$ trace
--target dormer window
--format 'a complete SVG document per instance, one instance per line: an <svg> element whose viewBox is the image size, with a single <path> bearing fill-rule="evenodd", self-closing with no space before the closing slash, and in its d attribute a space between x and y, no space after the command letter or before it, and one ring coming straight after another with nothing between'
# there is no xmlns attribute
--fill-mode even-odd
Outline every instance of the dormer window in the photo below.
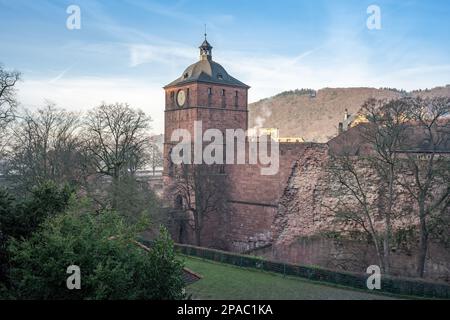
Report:
<svg viewBox="0 0 450 320"><path fill-rule="evenodd" d="M217 77L219 80L223 80L223 75L222 74L218 74Z"/></svg>
<svg viewBox="0 0 450 320"><path fill-rule="evenodd" d="M187 74L189 73L185 73L183 77L185 78L183 79L187 79L189 75Z"/></svg>

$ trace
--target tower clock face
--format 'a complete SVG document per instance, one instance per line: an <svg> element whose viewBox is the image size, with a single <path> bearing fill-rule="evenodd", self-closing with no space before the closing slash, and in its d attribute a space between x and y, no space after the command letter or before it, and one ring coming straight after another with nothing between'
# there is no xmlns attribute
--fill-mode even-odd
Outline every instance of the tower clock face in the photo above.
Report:
<svg viewBox="0 0 450 320"><path fill-rule="evenodd" d="M184 106L186 99L186 95L184 90L179 90L177 94L177 103L179 107L180 107Z"/></svg>

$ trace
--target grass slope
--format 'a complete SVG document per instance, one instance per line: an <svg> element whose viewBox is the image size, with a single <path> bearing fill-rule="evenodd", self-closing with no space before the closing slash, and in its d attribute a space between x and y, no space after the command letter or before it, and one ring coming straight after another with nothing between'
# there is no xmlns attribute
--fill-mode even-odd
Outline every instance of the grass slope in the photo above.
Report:
<svg viewBox="0 0 450 320"><path fill-rule="evenodd" d="M292 300L303 299L307 300L312 299L337 299L341 300L354 299L362 300L385 299L392 299L392 297L384 296L351 289L334 287L315 282L308 281L297 277L284 277L278 274L237 267L192 257L183 257L186 267L199 274L204 278L190 285L186 289L188 294L191 294L193 299L220 299L229 300L252 299L258 300L273 299L281 299Z"/></svg>

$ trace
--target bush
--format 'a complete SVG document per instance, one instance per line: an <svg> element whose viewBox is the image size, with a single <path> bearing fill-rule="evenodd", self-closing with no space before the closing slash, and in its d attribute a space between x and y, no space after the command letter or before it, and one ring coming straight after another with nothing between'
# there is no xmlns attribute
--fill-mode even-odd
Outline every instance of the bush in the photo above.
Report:
<svg viewBox="0 0 450 320"><path fill-rule="evenodd" d="M9 259L7 250L6 249L9 238L28 238L38 227L46 217L55 215L64 211L67 207L73 191L67 187L58 187L54 184L50 182L46 182L32 189L31 195L22 199L17 199L4 189L0 189L0 282L7 282L6 276L8 272Z"/></svg>
<svg viewBox="0 0 450 320"><path fill-rule="evenodd" d="M9 248L11 267L10 274L11 288L14 298L24 299L183 299L182 264L176 258L171 240L167 232L162 228L159 238L155 242L150 253L137 246L134 240L145 224L141 223L133 225L128 225L118 213L109 211L94 214L89 211L89 205L83 204L71 209L66 213L49 218L43 223L41 228L28 239L22 241L12 240ZM65 281L70 275L66 271L69 265L78 265L81 271L81 290L68 290Z"/></svg>
<svg viewBox="0 0 450 320"><path fill-rule="evenodd" d="M51 182L46 182L33 188L30 196L21 200L16 199L5 190L0 190L0 231L5 237L24 238L29 237L48 216L52 216L64 211L68 206L73 190L66 186L60 188Z"/></svg>
<svg viewBox="0 0 450 320"><path fill-rule="evenodd" d="M5 281L5 276L7 272L8 259L7 256L7 243L8 237L4 230L2 222L4 218L9 216L14 210L14 199L6 190L0 189L0 293L1 291L1 282Z"/></svg>

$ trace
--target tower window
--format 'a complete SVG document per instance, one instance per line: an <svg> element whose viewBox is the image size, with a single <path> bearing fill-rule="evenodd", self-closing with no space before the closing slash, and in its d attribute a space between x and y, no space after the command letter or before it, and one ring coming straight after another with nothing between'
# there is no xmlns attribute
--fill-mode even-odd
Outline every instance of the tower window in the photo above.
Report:
<svg viewBox="0 0 450 320"><path fill-rule="evenodd" d="M238 108L238 91L235 91L234 104L235 108Z"/></svg>
<svg viewBox="0 0 450 320"><path fill-rule="evenodd" d="M212 88L208 88L208 95L212 95Z"/></svg>
<svg viewBox="0 0 450 320"><path fill-rule="evenodd" d="M222 104L222 108L226 108L226 102L225 89L222 89L221 92Z"/></svg>
<svg viewBox="0 0 450 320"><path fill-rule="evenodd" d="M175 95L174 91L171 91L170 94L170 103L173 107L175 103Z"/></svg>

